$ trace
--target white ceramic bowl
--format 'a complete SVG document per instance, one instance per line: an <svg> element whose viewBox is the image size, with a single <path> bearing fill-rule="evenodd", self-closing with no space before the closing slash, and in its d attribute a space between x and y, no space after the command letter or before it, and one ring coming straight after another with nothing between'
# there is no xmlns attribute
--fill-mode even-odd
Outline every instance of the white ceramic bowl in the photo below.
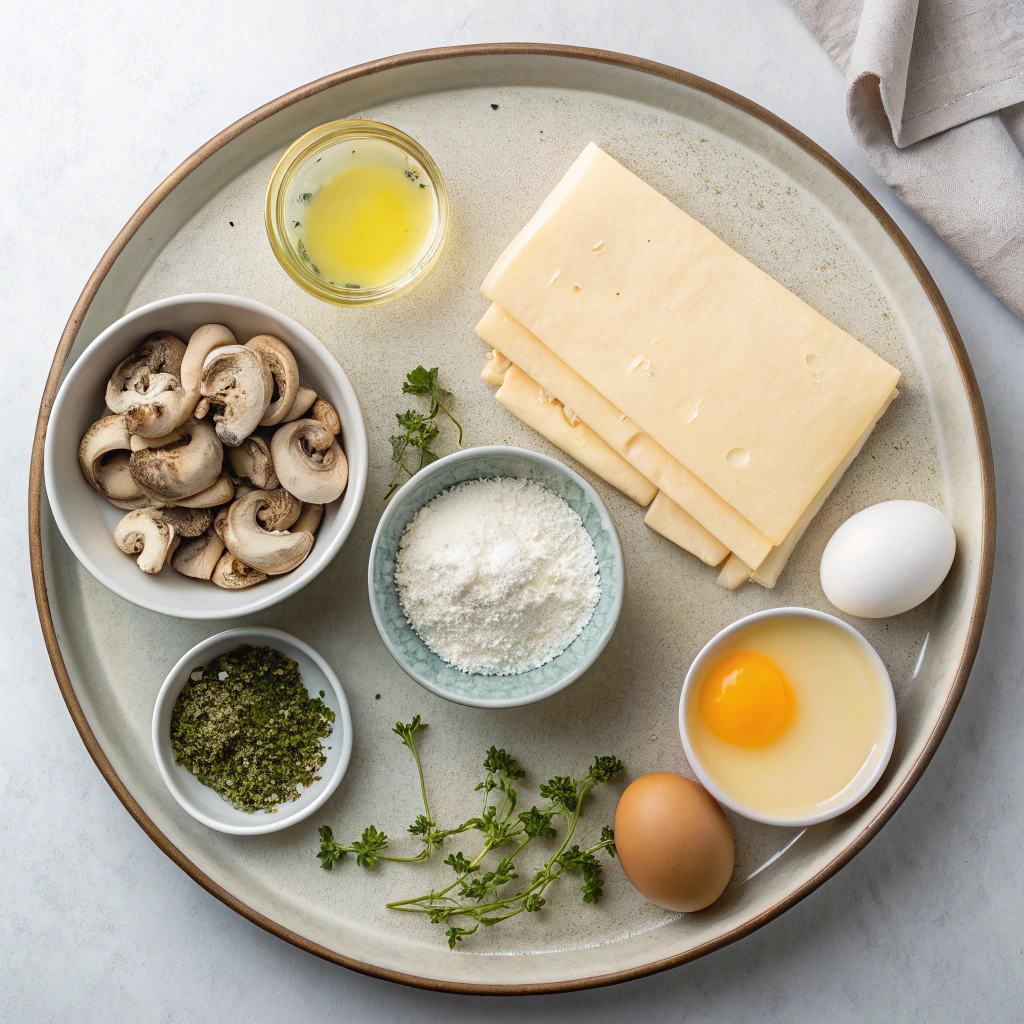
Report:
<svg viewBox="0 0 1024 1024"><path fill-rule="evenodd" d="M170 791L182 808L200 822L215 830L236 835L255 835L278 831L306 818L319 808L336 790L347 769L352 749L352 722L346 696L336 676L324 659L304 642L282 631L267 626L229 630L208 638L188 651L173 668L160 689L154 710L152 730L154 750L160 772ZM203 785L185 768L175 764L170 739L171 715L175 702L194 670L204 667L214 658L244 644L273 647L297 662L307 691L315 697L324 690L323 701L336 713L332 733L323 742L327 759L321 771L321 779L300 791L299 799L282 805L273 813L259 812L251 814L238 810L213 790Z"/></svg>
<svg viewBox="0 0 1024 1024"><path fill-rule="evenodd" d="M896 733L896 705L890 678L884 663L872 646L856 629L837 617L808 608L790 607L766 610L743 617L724 629L708 642L691 665L683 684L679 707L679 728L684 749L689 762L699 780L718 802L749 819L771 825L800 827L812 825L838 816L846 812L866 796L880 779L892 754ZM850 793L847 799L819 814L801 817L772 816L745 805L718 786L708 774L695 752L688 733L686 709L691 699L695 699L697 687L726 644L732 637L753 625L786 617L803 617L827 622L845 632L864 652L876 674L883 694L884 718L880 732L882 738L849 784Z"/></svg>
<svg viewBox="0 0 1024 1024"><path fill-rule="evenodd" d="M252 613L272 605L297 592L324 569L340 549L354 525L364 495L368 462L366 433L358 400L346 375L334 357L312 333L292 319L257 301L228 295L202 294L178 296L156 301L131 312L106 329L84 351L63 381L52 411L45 442L44 471L47 496L57 525L73 553L101 583L128 601L160 613L190 619L220 619ZM297 569L247 589L231 591L181 575L169 567L154 576L138 570L134 557L119 551L112 538L113 530L126 513L108 502L87 483L78 464L79 442L90 425L104 414L104 389L112 371L149 333L166 330L187 341L192 331L206 323L224 323L242 342L264 332L284 339L296 356L303 382L325 397L337 410L342 426L341 443L349 464L349 483L340 500L327 506L312 551Z"/></svg>

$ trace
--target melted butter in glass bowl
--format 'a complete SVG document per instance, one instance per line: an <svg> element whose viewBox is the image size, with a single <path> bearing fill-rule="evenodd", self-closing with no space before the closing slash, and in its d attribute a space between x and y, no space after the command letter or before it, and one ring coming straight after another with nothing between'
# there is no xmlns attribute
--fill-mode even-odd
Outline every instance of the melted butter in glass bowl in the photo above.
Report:
<svg viewBox="0 0 1024 1024"><path fill-rule="evenodd" d="M266 222L271 246L286 272L302 287L323 300L342 305L365 305L384 301L405 292L425 276L439 256L447 232L448 206L445 184L433 160L413 139L391 126L364 120L345 120L319 126L293 143L278 161L267 189Z"/></svg>

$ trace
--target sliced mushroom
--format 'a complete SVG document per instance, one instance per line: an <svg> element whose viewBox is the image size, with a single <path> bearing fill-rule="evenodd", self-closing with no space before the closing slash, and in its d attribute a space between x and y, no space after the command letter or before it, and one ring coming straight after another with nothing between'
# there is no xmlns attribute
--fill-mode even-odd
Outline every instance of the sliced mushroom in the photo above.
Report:
<svg viewBox="0 0 1024 1024"><path fill-rule="evenodd" d="M225 549L224 541L211 529L202 535L184 540L172 557L171 565L177 572L193 578L205 580L211 579L213 572Z"/></svg>
<svg viewBox="0 0 1024 1024"><path fill-rule="evenodd" d="M304 532L294 534L279 530L269 531L260 524L258 514L274 504L273 492L254 491L230 505L223 529L223 538L230 553L244 563L273 576L291 571L305 559L313 545L313 536Z"/></svg>
<svg viewBox="0 0 1024 1024"><path fill-rule="evenodd" d="M236 495L236 487L231 477L226 471L222 471L214 484L194 495L174 500L171 504L178 507L193 509L209 509L231 502Z"/></svg>
<svg viewBox="0 0 1024 1024"><path fill-rule="evenodd" d="M213 416L217 434L223 443L231 447L238 446L258 425L272 396L273 382L269 369L256 351L237 345L228 345L216 349L207 357L202 372L200 391L218 411Z"/></svg>
<svg viewBox="0 0 1024 1024"><path fill-rule="evenodd" d="M320 524L325 506L319 504L303 503L301 515L290 528L292 533L307 532L314 536Z"/></svg>
<svg viewBox="0 0 1024 1024"><path fill-rule="evenodd" d="M200 399L200 384L205 361L212 351L221 347L238 344L235 335L226 327L219 324L208 324L199 328L191 335L184 355L181 360L180 379L183 387L198 403ZM194 414L198 420L203 418L208 410L208 402L202 412L197 408Z"/></svg>
<svg viewBox="0 0 1024 1024"><path fill-rule="evenodd" d="M213 583L225 589L241 589L261 583L267 579L267 574L239 560L228 551L221 556L216 564L211 577Z"/></svg>
<svg viewBox="0 0 1024 1024"><path fill-rule="evenodd" d="M116 367L107 384L105 398L107 406L115 413L123 412L135 405L150 390L152 377L167 374L180 382L182 361L186 349L184 343L175 336L165 333L155 333L146 338L137 348Z"/></svg>
<svg viewBox="0 0 1024 1024"><path fill-rule="evenodd" d="M222 470L223 448L210 422L191 419L180 426L181 438L161 447L141 449L132 453L130 461L131 474L143 493L155 499L175 501L195 495L214 484Z"/></svg>
<svg viewBox="0 0 1024 1024"><path fill-rule="evenodd" d="M122 412L126 430L129 434L147 437L158 437L166 434L185 421L191 414L195 405L176 377L170 374L156 374L149 378L149 388L139 395L138 400Z"/></svg>
<svg viewBox="0 0 1024 1024"><path fill-rule="evenodd" d="M256 514L257 521L266 531L278 531L289 530L301 515L303 503L282 488L261 492L264 496L261 502L261 507Z"/></svg>
<svg viewBox="0 0 1024 1024"><path fill-rule="evenodd" d="M237 475L248 479L259 489L269 490L279 487L279 482L274 469L268 442L257 434L244 439L239 446L229 450L229 457L232 467Z"/></svg>
<svg viewBox="0 0 1024 1024"><path fill-rule="evenodd" d="M249 340L245 346L260 355L270 372L273 380L273 390L270 403L267 407L259 425L270 426L281 422L291 409L299 387L299 370L294 355L283 341L273 335L259 335Z"/></svg>
<svg viewBox="0 0 1024 1024"><path fill-rule="evenodd" d="M173 526L177 535L186 538L196 538L205 533L212 525L214 514L211 508L190 508L169 506L154 510L150 513L155 520L168 523Z"/></svg>
<svg viewBox="0 0 1024 1024"><path fill-rule="evenodd" d="M183 438L182 432L175 428L163 435L152 437L145 437L141 435L134 434L129 437L129 445L132 452L146 449L163 447Z"/></svg>
<svg viewBox="0 0 1024 1024"><path fill-rule="evenodd" d="M275 432L271 441L271 452L276 472L283 487L302 501L318 504L325 504L338 498L346 488L348 477L347 460L334 435L324 424L314 419L303 419L282 425Z"/></svg>
<svg viewBox="0 0 1024 1024"><path fill-rule="evenodd" d="M312 389L300 386L297 391L294 401L290 410L283 418L281 422L286 423L305 417L308 412L317 400L317 393Z"/></svg>
<svg viewBox="0 0 1024 1024"><path fill-rule="evenodd" d="M228 511L228 506L218 510L215 516L212 528L215 534L223 540L223 529L226 522Z"/></svg>
<svg viewBox="0 0 1024 1024"><path fill-rule="evenodd" d="M181 537L175 534L167 550L164 561L164 565L171 566L172 559L180 545L181 541Z"/></svg>
<svg viewBox="0 0 1024 1024"><path fill-rule="evenodd" d="M131 476L129 468L129 439L120 414L111 414L92 424L80 443L79 455L82 471L89 484L116 506L126 509L144 508L150 504L149 498L143 493Z"/></svg>
<svg viewBox="0 0 1024 1024"><path fill-rule="evenodd" d="M341 431L341 425L339 417L333 406L322 398L317 398L311 409L309 417L322 423L336 437Z"/></svg>
<svg viewBox="0 0 1024 1024"><path fill-rule="evenodd" d="M157 518L159 510L138 509L128 513L120 522L116 528L113 536L116 544L124 552L130 554L138 554L137 564L142 571L152 574L159 573L166 561L176 534L174 526L170 523Z"/></svg>
<svg viewBox="0 0 1024 1024"><path fill-rule="evenodd" d="M149 497L142 492L130 474L130 453L126 451L116 451L100 460L94 467L94 472L98 490L116 507L126 510L150 507L153 503Z"/></svg>

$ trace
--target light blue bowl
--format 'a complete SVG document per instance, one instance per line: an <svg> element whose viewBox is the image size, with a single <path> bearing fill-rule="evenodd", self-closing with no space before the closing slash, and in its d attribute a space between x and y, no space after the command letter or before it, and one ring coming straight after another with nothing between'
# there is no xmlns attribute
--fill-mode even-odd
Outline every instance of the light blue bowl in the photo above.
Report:
<svg viewBox="0 0 1024 1024"><path fill-rule="evenodd" d="M624 562L617 531L600 496L581 476L552 458L525 449L497 446L468 449L443 458L416 474L395 495L377 526L367 574L372 615L387 648L405 672L427 689L450 701L477 707L511 707L539 701L568 686L592 665L610 639L620 614L624 589ZM565 652L546 664L518 675L495 676L464 673L442 660L429 649L406 621L394 583L395 559L400 539L415 513L440 492L467 480L508 476L538 481L565 500L580 516L594 542L599 565L601 596L590 622Z"/></svg>

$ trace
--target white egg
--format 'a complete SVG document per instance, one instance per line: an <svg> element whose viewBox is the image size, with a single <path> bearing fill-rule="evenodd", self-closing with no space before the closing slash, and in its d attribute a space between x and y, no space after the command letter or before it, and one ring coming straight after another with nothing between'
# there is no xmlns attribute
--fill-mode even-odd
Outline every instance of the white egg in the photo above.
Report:
<svg viewBox="0 0 1024 1024"><path fill-rule="evenodd" d="M872 506L852 516L831 537L822 556L820 571L821 584L827 598L840 610L857 617L878 618L900 614L918 605L936 591L950 570L955 554L956 540L952 526L942 513L926 503L895 499Z"/></svg>

